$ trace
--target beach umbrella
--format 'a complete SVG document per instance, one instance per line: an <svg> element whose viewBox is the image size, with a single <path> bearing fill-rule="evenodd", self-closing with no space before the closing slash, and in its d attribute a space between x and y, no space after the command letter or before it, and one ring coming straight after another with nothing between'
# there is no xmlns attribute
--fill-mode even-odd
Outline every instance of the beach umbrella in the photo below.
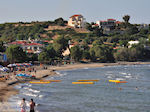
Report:
<svg viewBox="0 0 150 112"><path fill-rule="evenodd" d="M31 65L33 64L29 63L30 66L33 66Z"/></svg>
<svg viewBox="0 0 150 112"><path fill-rule="evenodd" d="M23 76L23 74L18 74L15 76Z"/></svg>
<svg viewBox="0 0 150 112"><path fill-rule="evenodd" d="M16 66L16 64L13 64L13 66Z"/></svg>
<svg viewBox="0 0 150 112"><path fill-rule="evenodd" d="M10 64L6 66L11 67L14 66L12 65L14 64Z"/></svg>
<svg viewBox="0 0 150 112"><path fill-rule="evenodd" d="M3 68L0 68L0 71L6 72L9 71L9 68L5 67L1 67Z"/></svg>
<svg viewBox="0 0 150 112"><path fill-rule="evenodd" d="M25 64L28 66L30 66L30 64L28 63Z"/></svg>
<svg viewBox="0 0 150 112"><path fill-rule="evenodd" d="M10 67L15 67L17 65L15 64L10 64L6 66Z"/></svg>
<svg viewBox="0 0 150 112"><path fill-rule="evenodd" d="M16 66L18 67L22 67L20 66L22 65L17 63Z"/></svg>
<svg viewBox="0 0 150 112"><path fill-rule="evenodd" d="M27 77L33 77L31 75L25 74L18 74L15 76Z"/></svg>
<svg viewBox="0 0 150 112"><path fill-rule="evenodd" d="M23 66L27 67L31 66L27 64L28 63L23 63Z"/></svg>

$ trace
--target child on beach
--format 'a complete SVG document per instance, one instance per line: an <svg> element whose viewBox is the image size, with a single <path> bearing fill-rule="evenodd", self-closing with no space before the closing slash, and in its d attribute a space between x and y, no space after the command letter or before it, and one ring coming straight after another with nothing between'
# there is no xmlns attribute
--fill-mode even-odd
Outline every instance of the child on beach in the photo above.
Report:
<svg viewBox="0 0 150 112"><path fill-rule="evenodd" d="M26 112L26 105L25 98L23 98L21 104L20 103L21 111L22 112Z"/></svg>

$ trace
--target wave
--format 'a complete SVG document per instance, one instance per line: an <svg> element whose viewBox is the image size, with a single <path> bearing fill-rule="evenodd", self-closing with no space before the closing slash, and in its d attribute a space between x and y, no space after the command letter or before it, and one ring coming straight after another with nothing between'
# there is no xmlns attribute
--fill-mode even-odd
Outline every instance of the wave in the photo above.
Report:
<svg viewBox="0 0 150 112"><path fill-rule="evenodd" d="M35 93L39 93L40 91L33 89L29 88L31 89L27 89L30 91Z"/></svg>
<svg viewBox="0 0 150 112"><path fill-rule="evenodd" d="M67 73L61 73L56 71L56 74L62 77L63 76L67 75Z"/></svg>
<svg viewBox="0 0 150 112"><path fill-rule="evenodd" d="M88 67L84 67L86 68L82 68L85 69L90 69Z"/></svg>
<svg viewBox="0 0 150 112"><path fill-rule="evenodd" d="M126 75L128 73L122 72L119 74Z"/></svg>
<svg viewBox="0 0 150 112"><path fill-rule="evenodd" d="M111 79L113 77L111 76L107 76L107 78Z"/></svg>
<svg viewBox="0 0 150 112"><path fill-rule="evenodd" d="M38 95L28 92L24 93L23 94L27 96L37 97Z"/></svg>
<svg viewBox="0 0 150 112"><path fill-rule="evenodd" d="M40 95L37 97L41 98L45 96L44 95Z"/></svg>
<svg viewBox="0 0 150 112"><path fill-rule="evenodd" d="M25 87L23 88L34 93L39 93L41 91L38 91L38 90L27 87Z"/></svg>
<svg viewBox="0 0 150 112"><path fill-rule="evenodd" d="M126 80L123 78L116 78L116 80Z"/></svg>
<svg viewBox="0 0 150 112"><path fill-rule="evenodd" d="M125 76L123 77L131 79L133 77L131 76Z"/></svg>

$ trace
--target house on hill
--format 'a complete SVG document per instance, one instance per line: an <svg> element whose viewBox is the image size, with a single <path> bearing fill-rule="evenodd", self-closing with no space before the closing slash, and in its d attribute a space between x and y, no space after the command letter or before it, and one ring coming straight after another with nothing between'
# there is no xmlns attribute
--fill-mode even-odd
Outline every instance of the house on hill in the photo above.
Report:
<svg viewBox="0 0 150 112"><path fill-rule="evenodd" d="M84 28L85 26L85 18L81 15L74 15L70 17L68 22L68 26L70 26L76 28Z"/></svg>
<svg viewBox="0 0 150 112"><path fill-rule="evenodd" d="M134 45L139 44L139 41L130 41L128 42L129 46L127 47L131 48L133 44Z"/></svg>
<svg viewBox="0 0 150 112"><path fill-rule="evenodd" d="M12 45L19 45L21 48L22 46L22 48L25 52L30 53L39 54L42 50L42 49L44 46L45 45L35 42L21 41L15 41L7 44L9 45L7 46Z"/></svg>
<svg viewBox="0 0 150 112"><path fill-rule="evenodd" d="M96 24L100 27L98 28L102 28L104 32L105 33L109 33L113 30L116 29L114 28L120 24L122 23L119 21L114 20L116 19L108 19L105 21L96 21Z"/></svg>

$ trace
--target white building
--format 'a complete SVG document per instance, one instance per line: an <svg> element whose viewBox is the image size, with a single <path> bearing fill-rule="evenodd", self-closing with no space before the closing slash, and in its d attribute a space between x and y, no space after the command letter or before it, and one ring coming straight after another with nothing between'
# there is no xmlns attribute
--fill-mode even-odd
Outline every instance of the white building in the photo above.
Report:
<svg viewBox="0 0 150 112"><path fill-rule="evenodd" d="M11 45L20 45L18 46L22 47L23 50L28 53L32 53L39 54L42 50L44 46L44 45L39 43L33 42L31 43L27 41L14 41L16 42L12 42L8 44L8 46Z"/></svg>
<svg viewBox="0 0 150 112"><path fill-rule="evenodd" d="M131 48L133 46L131 45L138 44L139 44L139 41L130 41L128 42L129 46L127 47Z"/></svg>
<svg viewBox="0 0 150 112"><path fill-rule="evenodd" d="M72 16L71 16L68 22L68 26L70 26L76 28L84 28L85 26L85 20L83 16L81 15L74 15Z"/></svg>
<svg viewBox="0 0 150 112"><path fill-rule="evenodd" d="M44 45L37 43L28 43L24 45L22 45L23 50L27 52L27 53L31 53L40 54L38 53L42 52L42 47L43 49Z"/></svg>

